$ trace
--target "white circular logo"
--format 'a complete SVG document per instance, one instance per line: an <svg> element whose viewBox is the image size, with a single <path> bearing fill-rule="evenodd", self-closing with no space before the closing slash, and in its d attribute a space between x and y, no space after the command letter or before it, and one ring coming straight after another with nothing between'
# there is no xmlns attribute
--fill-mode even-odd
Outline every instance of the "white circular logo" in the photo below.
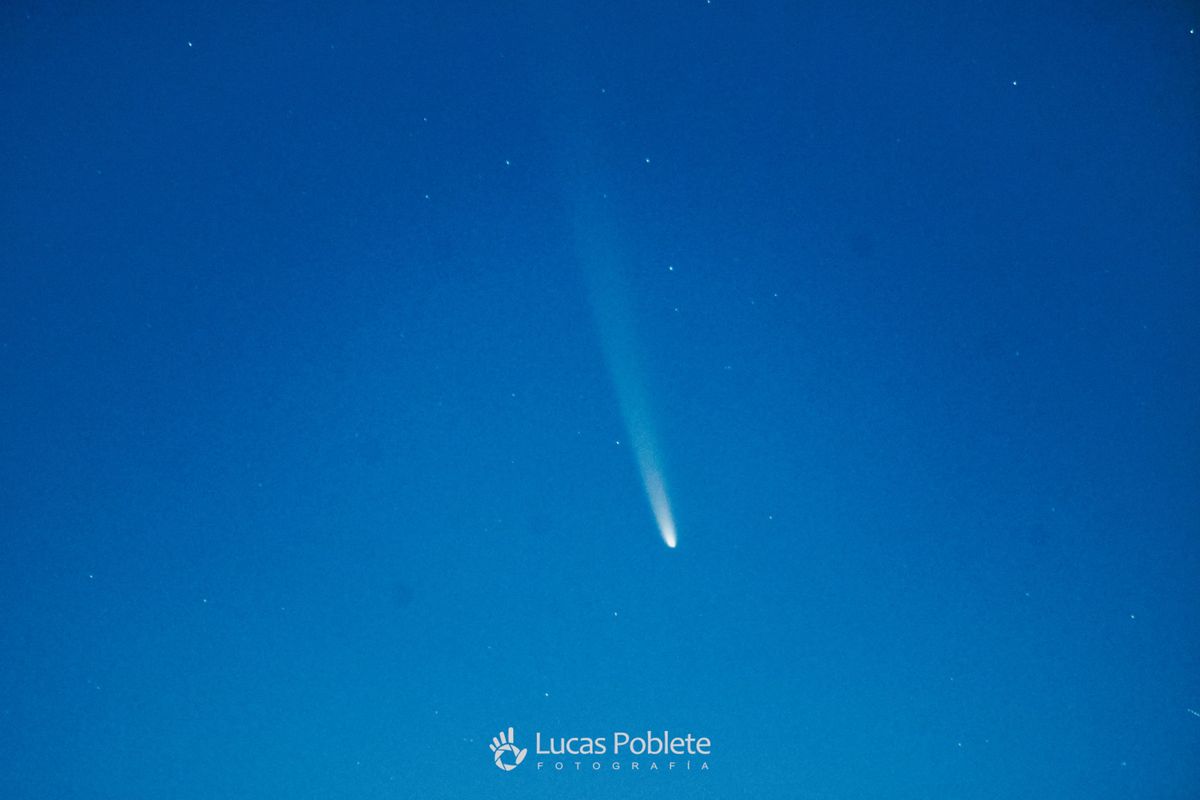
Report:
<svg viewBox="0 0 1200 800"><path fill-rule="evenodd" d="M527 753L527 749L519 749L515 743L513 727L508 727L507 734L503 731L493 738L490 748L493 752L495 766L504 771L511 771L523 761Z"/></svg>

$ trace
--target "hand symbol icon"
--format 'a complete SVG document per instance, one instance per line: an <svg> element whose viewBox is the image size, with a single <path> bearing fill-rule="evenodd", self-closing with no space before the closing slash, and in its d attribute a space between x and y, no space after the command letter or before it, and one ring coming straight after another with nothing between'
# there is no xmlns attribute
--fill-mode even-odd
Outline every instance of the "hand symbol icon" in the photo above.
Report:
<svg viewBox="0 0 1200 800"><path fill-rule="evenodd" d="M509 727L507 733L501 731L497 737L493 737L490 747L494 754L494 760L497 767L505 771L511 771L525 759L528 749L520 749L515 745L513 728ZM505 753L511 753L514 759L511 763L504 760Z"/></svg>

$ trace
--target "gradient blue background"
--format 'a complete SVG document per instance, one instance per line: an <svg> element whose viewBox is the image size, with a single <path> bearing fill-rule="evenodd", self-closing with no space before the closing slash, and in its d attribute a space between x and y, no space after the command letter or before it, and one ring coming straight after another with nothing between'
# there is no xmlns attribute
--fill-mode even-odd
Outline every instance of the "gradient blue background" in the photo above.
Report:
<svg viewBox="0 0 1200 800"><path fill-rule="evenodd" d="M1195 798L1200 792L1200 538L1200 370L1196 359L1200 250L1200 16L1190 3L776 4L690 1L645 4L395 3L315 4L8 3L0 14L0 790L2 798ZM646 503L588 299L574 210L603 189L606 213L590 220L630 278L630 303L679 531L678 550L663 548ZM707 774L543 774L495 770L486 743L510 724L520 738L668 728L714 738Z"/></svg>

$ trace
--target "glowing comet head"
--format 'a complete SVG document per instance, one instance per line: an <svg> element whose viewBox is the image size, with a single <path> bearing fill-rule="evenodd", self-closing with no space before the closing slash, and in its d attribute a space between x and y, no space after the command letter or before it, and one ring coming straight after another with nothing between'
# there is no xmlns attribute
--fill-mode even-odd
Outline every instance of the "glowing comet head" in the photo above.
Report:
<svg viewBox="0 0 1200 800"><path fill-rule="evenodd" d="M675 548L677 542L674 524L668 507L661 516L656 515L661 535L668 548Z"/></svg>
<svg viewBox="0 0 1200 800"><path fill-rule="evenodd" d="M639 444L638 463L651 507L662 539L668 548L675 548L677 543L676 531L669 501L653 449L644 442ZM635 440L639 437L635 433Z"/></svg>

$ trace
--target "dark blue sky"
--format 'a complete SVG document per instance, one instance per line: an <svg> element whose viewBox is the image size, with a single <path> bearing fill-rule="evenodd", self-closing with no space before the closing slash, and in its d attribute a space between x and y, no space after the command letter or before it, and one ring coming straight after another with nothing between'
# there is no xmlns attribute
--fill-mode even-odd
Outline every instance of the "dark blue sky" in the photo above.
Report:
<svg viewBox="0 0 1200 800"><path fill-rule="evenodd" d="M680 3L531 4L9 4L0 14L0 786L3 798L315 797L1194 798L1200 791L1200 396L1196 312L1200 298L1200 16L1189 4L774 4ZM487 742L510 724L520 739L670 728L714 739L707 773L584 773L494 769ZM664 548L648 506L617 386L634 374L679 528L679 548ZM629 326L616 349L589 280L613 276Z"/></svg>

